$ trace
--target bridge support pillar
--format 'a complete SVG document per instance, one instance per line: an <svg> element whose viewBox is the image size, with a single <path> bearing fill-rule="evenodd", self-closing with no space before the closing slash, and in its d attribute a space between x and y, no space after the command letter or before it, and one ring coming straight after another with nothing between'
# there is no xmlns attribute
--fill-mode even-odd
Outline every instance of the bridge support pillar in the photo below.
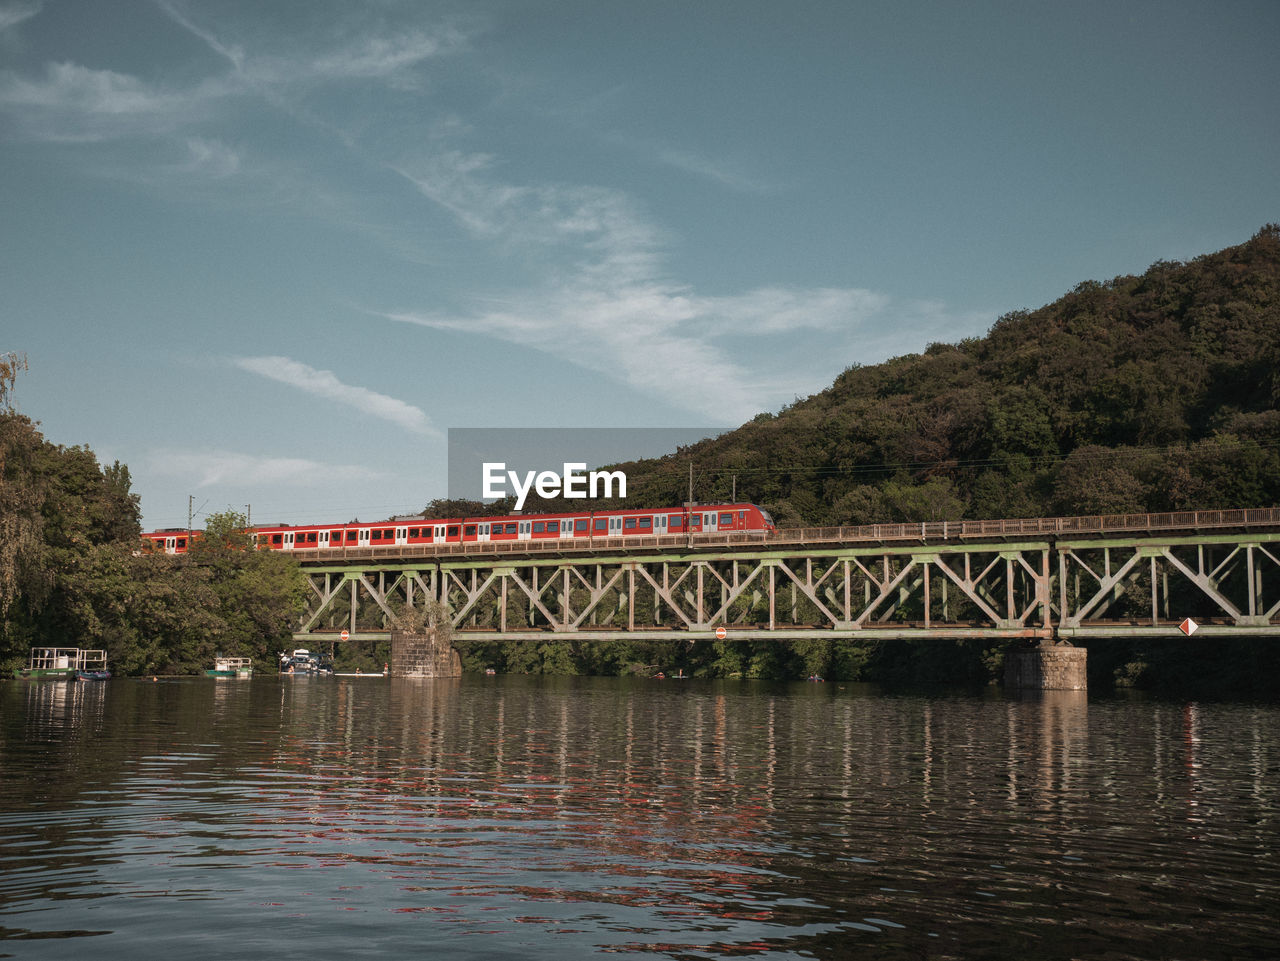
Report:
<svg viewBox="0 0 1280 961"><path fill-rule="evenodd" d="M391 652L390 677L459 677L462 673L460 655L451 645L446 632L429 631L422 633L413 633L402 631L391 631Z"/></svg>
<svg viewBox="0 0 1280 961"><path fill-rule="evenodd" d="M1087 690L1087 676L1086 671L1087 649L1069 646L1044 646L1031 649L1018 649L1007 651L1005 659L1005 688L1012 690L1059 690L1082 691Z"/></svg>

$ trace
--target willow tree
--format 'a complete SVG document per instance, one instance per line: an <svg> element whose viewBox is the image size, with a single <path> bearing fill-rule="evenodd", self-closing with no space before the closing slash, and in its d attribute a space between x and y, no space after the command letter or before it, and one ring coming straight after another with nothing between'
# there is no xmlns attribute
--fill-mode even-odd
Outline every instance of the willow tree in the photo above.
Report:
<svg viewBox="0 0 1280 961"><path fill-rule="evenodd" d="M20 597L30 604L38 604L48 592L50 583L43 561L44 547L42 510L46 496L46 485L38 466L43 439L32 421L14 410L12 403L13 389L19 372L28 370L25 356L17 353L0 353L0 646L0 656L13 655L22 642L11 636L11 617L15 603Z"/></svg>

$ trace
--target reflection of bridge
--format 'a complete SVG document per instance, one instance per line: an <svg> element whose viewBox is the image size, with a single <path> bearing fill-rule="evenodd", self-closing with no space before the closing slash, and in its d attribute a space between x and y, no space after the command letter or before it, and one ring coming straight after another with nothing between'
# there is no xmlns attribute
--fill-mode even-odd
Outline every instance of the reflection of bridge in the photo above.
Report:
<svg viewBox="0 0 1280 961"><path fill-rule="evenodd" d="M1190 616L1205 634L1280 635L1280 508L1118 516L923 523L781 530L764 538L759 532L294 551L311 583L308 609L295 636L300 641L336 640L344 629L352 640L386 639L407 611L433 600L448 605L456 641L643 638L728 639L844 638L1018 638L1067 641L1094 636L1176 635L1178 624Z"/></svg>

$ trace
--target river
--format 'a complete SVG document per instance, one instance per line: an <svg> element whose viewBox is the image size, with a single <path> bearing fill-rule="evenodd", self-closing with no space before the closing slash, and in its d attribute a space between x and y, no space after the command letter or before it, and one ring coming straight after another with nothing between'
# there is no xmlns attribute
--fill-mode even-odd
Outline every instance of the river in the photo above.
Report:
<svg viewBox="0 0 1280 961"><path fill-rule="evenodd" d="M1273 705L1186 703L1080 695L890 696L860 685L504 677L428 681L260 676L253 679L115 679L104 683L0 682L0 957L125 959L576 958L596 955L688 959L715 958L1275 958L1280 951L1277 780L1280 776L1280 709Z"/></svg>

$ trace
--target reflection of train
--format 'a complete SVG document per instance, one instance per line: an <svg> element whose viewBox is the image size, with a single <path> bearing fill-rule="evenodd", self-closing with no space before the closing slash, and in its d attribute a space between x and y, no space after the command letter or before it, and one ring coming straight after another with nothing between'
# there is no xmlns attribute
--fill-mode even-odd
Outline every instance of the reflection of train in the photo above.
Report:
<svg viewBox="0 0 1280 961"><path fill-rule="evenodd" d="M660 509L633 509L589 512L444 519L400 518L381 522L292 526L258 526L253 529L259 547L279 550L328 549L351 547L367 548L454 543L472 543L580 538L598 538L775 530L770 513L754 505L741 503ZM141 536L154 550L170 553L185 553L189 542L187 529L151 531Z"/></svg>

